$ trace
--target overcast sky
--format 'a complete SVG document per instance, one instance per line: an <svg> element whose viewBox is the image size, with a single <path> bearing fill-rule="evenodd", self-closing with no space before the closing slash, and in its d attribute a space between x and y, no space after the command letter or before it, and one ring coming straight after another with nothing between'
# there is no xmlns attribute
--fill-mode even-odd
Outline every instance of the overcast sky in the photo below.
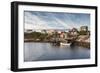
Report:
<svg viewBox="0 0 100 73"><path fill-rule="evenodd" d="M60 13L56 12L45 12L31 11L24 11L24 19L25 29L34 29L32 30L37 29L64 29L79 28L81 26L88 26L90 29L90 14L76 13L68 13L58 12Z"/></svg>

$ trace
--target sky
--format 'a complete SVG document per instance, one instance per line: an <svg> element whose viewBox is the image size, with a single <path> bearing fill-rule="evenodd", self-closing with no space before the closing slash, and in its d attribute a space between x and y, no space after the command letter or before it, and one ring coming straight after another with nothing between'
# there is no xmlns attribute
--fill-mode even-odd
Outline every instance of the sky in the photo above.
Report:
<svg viewBox="0 0 100 73"><path fill-rule="evenodd" d="M32 30L37 29L68 29L77 28L78 29L82 26L88 26L90 29L90 14L80 13L71 13L57 12L47 12L33 11L24 11L24 21L25 27L23 28L28 29L34 29Z"/></svg>

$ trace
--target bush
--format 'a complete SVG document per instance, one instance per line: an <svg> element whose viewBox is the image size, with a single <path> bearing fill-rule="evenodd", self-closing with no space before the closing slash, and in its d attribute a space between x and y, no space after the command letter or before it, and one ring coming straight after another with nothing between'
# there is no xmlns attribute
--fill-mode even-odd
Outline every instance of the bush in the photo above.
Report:
<svg viewBox="0 0 100 73"><path fill-rule="evenodd" d="M34 32L30 33L24 33L24 37L27 39L35 39L33 40L40 39L41 41L45 39L46 39L46 38L48 34L46 34L38 32Z"/></svg>
<svg viewBox="0 0 100 73"><path fill-rule="evenodd" d="M87 31L79 31L79 35L87 35Z"/></svg>

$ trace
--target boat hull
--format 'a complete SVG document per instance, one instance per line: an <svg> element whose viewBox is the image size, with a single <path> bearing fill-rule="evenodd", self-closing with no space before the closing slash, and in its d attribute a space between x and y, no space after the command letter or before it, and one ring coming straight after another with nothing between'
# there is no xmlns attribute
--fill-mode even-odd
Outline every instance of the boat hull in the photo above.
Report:
<svg viewBox="0 0 100 73"><path fill-rule="evenodd" d="M71 43L60 43L60 45L70 46Z"/></svg>

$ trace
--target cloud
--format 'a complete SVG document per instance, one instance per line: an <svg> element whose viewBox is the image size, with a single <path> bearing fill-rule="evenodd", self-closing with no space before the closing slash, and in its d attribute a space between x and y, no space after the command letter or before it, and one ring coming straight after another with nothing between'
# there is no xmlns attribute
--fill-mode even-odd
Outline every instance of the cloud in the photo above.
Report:
<svg viewBox="0 0 100 73"><path fill-rule="evenodd" d="M87 14L78 14L72 13L74 14L70 13L59 13L53 12L55 13L49 12L41 12L33 11L35 12L25 11L25 15L24 13L25 17L25 23L24 21L25 25L25 29L69 29L74 28L72 27L78 28L83 25L85 25L89 26L90 16Z"/></svg>
<svg viewBox="0 0 100 73"><path fill-rule="evenodd" d="M51 27L47 26L45 21L41 20L38 16L34 15L33 14L29 12L25 12L25 29L44 29L49 28Z"/></svg>
<svg viewBox="0 0 100 73"><path fill-rule="evenodd" d="M61 26L59 22L58 24L58 20L60 22L57 18L55 20L54 16L51 21L47 21L39 16L37 15L35 15L29 12L25 12L25 29L61 29L62 26ZM48 16L48 18L49 18L49 17Z"/></svg>

